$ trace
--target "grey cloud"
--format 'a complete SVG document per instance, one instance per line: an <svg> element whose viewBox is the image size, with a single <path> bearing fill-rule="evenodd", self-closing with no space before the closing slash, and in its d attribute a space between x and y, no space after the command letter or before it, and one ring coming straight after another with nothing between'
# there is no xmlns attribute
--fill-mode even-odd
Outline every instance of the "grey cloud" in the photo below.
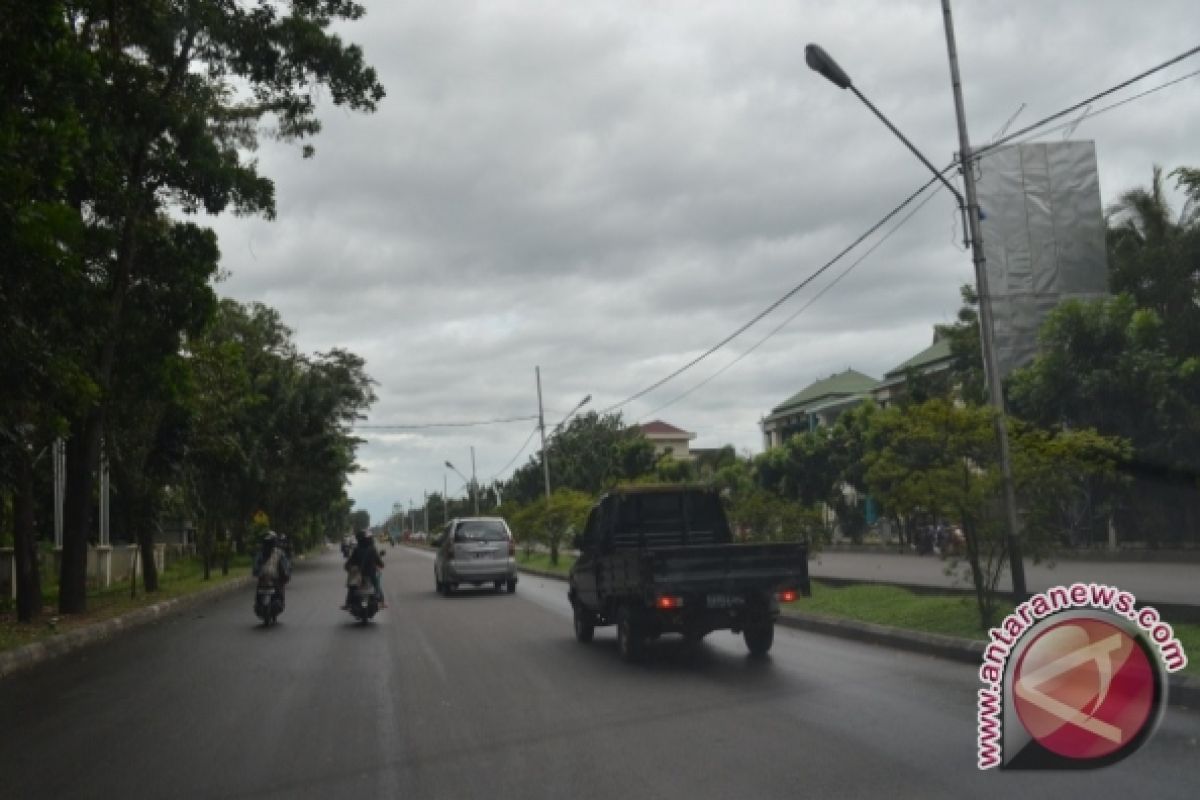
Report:
<svg viewBox="0 0 1200 800"><path fill-rule="evenodd" d="M589 392L595 409L618 401L696 356L807 275L928 177L922 168L849 92L840 92L804 67L803 45L816 40L832 52L871 98L938 164L948 163L957 141L939 9L929 2L761 3L705 2L550 4L369 1L367 18L343 29L379 69L389 95L371 118L328 110L316 160L303 161L294 150L267 144L259 154L263 171L277 180L279 220L217 219L225 265L233 274L220 291L278 306L306 351L346 346L364 355L380 387L371 423L470 420L536 412L532 367L540 363L551 424ZM659 416L698 432L697 444L759 448L758 418L809 381L851 366L876 376L928 344L933 324L953 320L960 284L972 280L969 257L955 248L953 204L939 196L854 272L747 359ZM986 142L1023 101L1018 127L1191 46L1187 1L1134 6L1122 1L987 2L955 3L968 113L975 142ZM370 435L350 491L379 517L396 501L439 487L446 457L462 468L474 444L483 479L505 464L526 439L531 422L490 427ZM1151 163L1196 163L1193 141L1200 105L1193 82L1082 124L1075 136L1097 140L1105 200L1148 177ZM698 368L623 410L636 421L729 362L823 287L841 266Z"/></svg>

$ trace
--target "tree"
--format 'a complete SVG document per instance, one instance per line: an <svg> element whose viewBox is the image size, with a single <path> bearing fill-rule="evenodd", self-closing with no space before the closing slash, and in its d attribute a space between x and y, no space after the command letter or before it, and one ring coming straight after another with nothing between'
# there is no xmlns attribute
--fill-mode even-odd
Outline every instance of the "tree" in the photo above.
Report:
<svg viewBox="0 0 1200 800"><path fill-rule="evenodd" d="M547 547L551 564L557 565L562 545L572 534L582 530L595 499L592 495L573 490L560 488L554 491L548 501L544 495L527 504L506 503L501 511L528 558L535 542Z"/></svg>
<svg viewBox="0 0 1200 800"><path fill-rule="evenodd" d="M1102 300L1064 303L1050 315L1041 332L1040 355L1030 366L1013 374L1010 391L1015 414L1047 428L1091 428L1128 440L1133 448L1131 457L1122 459L1122 470L1136 479L1119 514L1123 530L1153 545L1194 539L1200 527L1196 477L1200 472L1200 357L1173 355L1165 323L1153 309L1139 308L1132 296L1122 295Z"/></svg>
<svg viewBox="0 0 1200 800"><path fill-rule="evenodd" d="M655 463L652 444L635 428L626 427L619 413L604 415L591 412L574 417L567 426L552 437L548 444L552 485L595 495L623 480L632 480L653 472ZM531 457L527 463L515 471L503 488L504 498L527 504L545 493L540 455Z"/></svg>
<svg viewBox="0 0 1200 800"><path fill-rule="evenodd" d="M106 404L110 397L135 289L149 260L142 256L168 208L219 213L231 207L240 213L274 214L274 190L250 157L261 124L271 122L279 139L300 140L319 132L312 87L325 85L333 103L369 112L384 93L358 48L346 45L328 30L333 21L361 17L363 8L353 2L293 3L285 14L271 4L247 8L219 0L136 0L120 3L76 0L55 5L32 22L33 31L58 30L57 44L88 68L59 73L54 92L70 105L86 145L80 148L62 188L63 201L85 224L81 242L70 252L87 266L70 281L71 295L86 304L78 365L98 390L95 401L72 416L68 461L66 516L59 605L64 613L86 609L86 556L89 509ZM52 125L56 116L49 111L35 122ZM25 20L27 3L15 15Z"/></svg>
<svg viewBox="0 0 1200 800"><path fill-rule="evenodd" d="M1129 294L1140 308L1153 311L1163 324L1162 332L1167 350L1181 359L1200 354L1200 179L1200 171L1181 167L1170 174L1176 177L1176 186L1185 192L1186 201L1181 213L1175 215L1165 197L1162 168L1155 166L1150 187L1127 190L1108 210L1108 246L1110 289L1116 294Z"/></svg>
<svg viewBox="0 0 1200 800"><path fill-rule="evenodd" d="M369 512L365 509L357 509L352 511L349 518L351 527L356 531L368 529L370 525L370 517Z"/></svg>
<svg viewBox="0 0 1200 800"><path fill-rule="evenodd" d="M935 335L949 339L953 359L947 378L930 381L920 381L916 384L917 392L911 400L917 403L936 397L946 397L953 393L965 403L982 406L990 402L983 364L978 305L979 299L974 287L968 283L960 287L962 304L957 315L958 320L954 325L935 326Z"/></svg>
<svg viewBox="0 0 1200 800"><path fill-rule="evenodd" d="M793 436L782 445L763 454L756 463L760 485L808 508L823 504L833 511L843 534L857 541L861 539L867 528L865 513L856 499L864 487L864 457L867 447L867 432L877 408L869 402L840 415L833 427L821 427Z"/></svg>
<svg viewBox="0 0 1200 800"><path fill-rule="evenodd" d="M78 171L87 136L76 102L60 88L84 78L93 66L90 56L71 47L71 37L61 2L25 3L18 0L0 0L0 62L0 264L0 304L4 318L0 331L0 497L12 496L17 613L19 621L28 622L41 611L42 599L36 537L34 464L66 429L68 419L96 401L98 393L79 356L90 336L77 324L86 309L86 266L82 257L84 222L80 210L67 203L66 188Z"/></svg>
<svg viewBox="0 0 1200 800"><path fill-rule="evenodd" d="M982 626L988 629L995 619L997 585L1007 562L1004 516L1000 498L1000 481L990 408L979 406L958 406L941 398L908 409L888 408L873 418L865 479L872 492L878 494L888 506L903 513L961 525L966 542L967 567L975 593ZM1023 521L1022 544L1026 556L1038 559L1051 555L1059 537L1062 508L1083 484L1115 480L1115 465L1125 451L1124 443L1089 430L1047 431L1014 422L1012 429L1014 480Z"/></svg>

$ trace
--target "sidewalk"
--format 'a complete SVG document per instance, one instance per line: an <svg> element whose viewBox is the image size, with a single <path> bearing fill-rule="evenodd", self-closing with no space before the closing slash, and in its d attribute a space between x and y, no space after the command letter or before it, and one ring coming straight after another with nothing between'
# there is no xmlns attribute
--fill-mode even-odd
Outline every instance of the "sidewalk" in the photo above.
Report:
<svg viewBox="0 0 1200 800"><path fill-rule="evenodd" d="M1200 563L1169 563L1063 560L1052 566L1044 562L1036 566L1027 560L1025 565L1027 588L1031 591L1040 591L1055 585L1070 584L1078 581L1105 583L1133 593L1141 605L1156 604L1200 605ZM821 552L810 564L810 575L815 578L836 578L946 588L966 589L971 587L969 577L948 576L944 572L951 562L936 557L882 553ZM1011 581L1006 571L1000 580L999 589L1011 592Z"/></svg>

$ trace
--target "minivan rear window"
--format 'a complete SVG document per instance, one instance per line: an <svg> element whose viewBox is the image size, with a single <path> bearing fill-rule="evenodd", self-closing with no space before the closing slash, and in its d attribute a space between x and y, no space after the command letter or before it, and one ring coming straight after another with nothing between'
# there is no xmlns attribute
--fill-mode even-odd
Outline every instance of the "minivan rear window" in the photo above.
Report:
<svg viewBox="0 0 1200 800"><path fill-rule="evenodd" d="M454 541L459 542L482 541L503 541L508 539L508 532L503 522L498 520L477 520L475 521L464 521L456 527Z"/></svg>

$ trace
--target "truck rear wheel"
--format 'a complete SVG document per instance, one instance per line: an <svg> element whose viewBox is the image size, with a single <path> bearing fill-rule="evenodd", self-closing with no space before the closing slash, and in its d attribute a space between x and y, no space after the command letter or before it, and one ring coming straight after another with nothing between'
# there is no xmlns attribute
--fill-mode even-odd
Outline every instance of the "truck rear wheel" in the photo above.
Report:
<svg viewBox="0 0 1200 800"><path fill-rule="evenodd" d="M626 607L621 610L617 627L618 651L623 660L632 663L640 661L644 657L646 646L646 637L630 610Z"/></svg>
<svg viewBox="0 0 1200 800"><path fill-rule="evenodd" d="M746 645L752 656L758 657L765 656L770 650L773 644L774 634L774 624L769 620L764 623L757 623L749 625L743 630L743 637Z"/></svg>
<svg viewBox="0 0 1200 800"><path fill-rule="evenodd" d="M574 620L574 630L576 639L581 643L589 643L593 641L594 635L594 623L590 614L577 604L573 604Z"/></svg>

